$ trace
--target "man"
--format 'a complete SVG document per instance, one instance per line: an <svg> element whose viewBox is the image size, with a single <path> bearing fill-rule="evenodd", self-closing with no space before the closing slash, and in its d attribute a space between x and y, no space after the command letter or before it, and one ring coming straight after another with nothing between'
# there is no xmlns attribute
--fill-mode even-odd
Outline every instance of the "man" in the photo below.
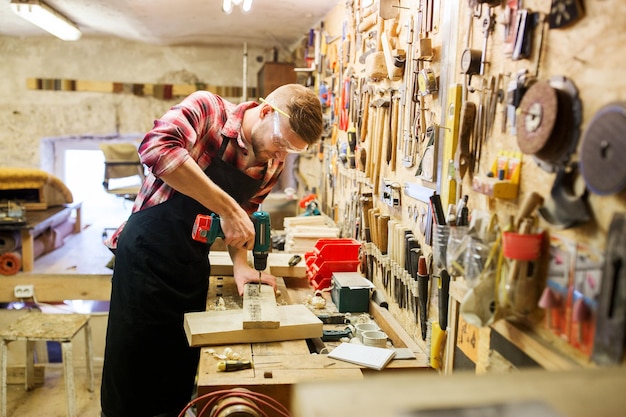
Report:
<svg viewBox="0 0 626 417"><path fill-rule="evenodd" d="M184 313L205 310L210 270L207 245L193 240L191 234L196 215L214 213L220 216L222 228L233 264L234 278L241 296L245 282L258 282L260 274L247 263L247 250L254 248L254 227L250 217L277 181L288 153L302 152L319 140L323 127L321 103L315 93L304 86L291 84L277 88L260 104L249 102L236 105L206 91L193 93L155 122L152 130L147 133L139 148L140 159L150 170L128 220L107 243L116 255L105 350L101 397L102 415L106 417L175 417L191 399L199 356L199 348L189 348L183 327ZM264 284L275 286L275 277L263 272L261 279Z"/></svg>

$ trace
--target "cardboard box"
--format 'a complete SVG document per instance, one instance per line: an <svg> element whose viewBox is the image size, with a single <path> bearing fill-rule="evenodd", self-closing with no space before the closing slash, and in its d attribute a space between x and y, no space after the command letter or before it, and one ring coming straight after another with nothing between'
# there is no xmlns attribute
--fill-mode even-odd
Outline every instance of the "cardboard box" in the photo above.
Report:
<svg viewBox="0 0 626 417"><path fill-rule="evenodd" d="M363 277L359 272L334 272L332 275L332 284L331 297L339 312L369 312L369 301L371 289L375 288L372 282Z"/></svg>

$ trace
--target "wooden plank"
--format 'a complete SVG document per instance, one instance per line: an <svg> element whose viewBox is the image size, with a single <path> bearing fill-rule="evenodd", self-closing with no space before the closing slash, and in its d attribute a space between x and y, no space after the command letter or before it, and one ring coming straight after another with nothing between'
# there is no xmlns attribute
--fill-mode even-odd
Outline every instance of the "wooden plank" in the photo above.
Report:
<svg viewBox="0 0 626 417"><path fill-rule="evenodd" d="M429 356L414 340L404 329L387 309L381 307L370 299L370 307L369 312L374 320L393 342L394 347L399 348L407 348L415 354L416 360L392 360L387 367L388 369L399 368L409 368L413 369L420 368L431 369Z"/></svg>
<svg viewBox="0 0 626 417"><path fill-rule="evenodd" d="M300 255L302 259L298 264L292 267L288 265L289 260L295 255L291 253L269 253L268 260L268 267L271 274L278 277L291 277L302 278L306 277L306 266L304 262L304 256ZM209 258L211 265L211 275L216 276L233 276L233 264L227 251L214 251L209 254Z"/></svg>
<svg viewBox="0 0 626 417"><path fill-rule="evenodd" d="M288 354L269 356L252 355L253 368L236 372L230 372L226 373L217 371L217 359L207 357L203 358L206 371L203 377L197 381L199 386L231 385L232 386L278 384L292 384L307 380L331 379L335 377L354 379L362 379L362 374L359 366L332 359L325 355L313 355L308 354L292 355ZM243 359L252 359L247 356ZM233 346L233 350L238 349Z"/></svg>
<svg viewBox="0 0 626 417"><path fill-rule="evenodd" d="M301 339L302 340L295 340L275 342L259 343L252 344L252 350L255 357L266 356L281 356L288 355L292 356L301 355L311 355L306 341Z"/></svg>
<svg viewBox="0 0 626 417"><path fill-rule="evenodd" d="M110 93L114 92L113 86L113 82L107 81L82 80L76 80L76 91L95 92L99 92Z"/></svg>
<svg viewBox="0 0 626 417"><path fill-rule="evenodd" d="M104 275L96 274L92 275L50 274L44 274L24 273L12 276L4 276L0 277L0 302L10 302L15 301L14 288L17 285L33 285L37 300L41 302L71 299L94 300L109 300L111 288L111 275Z"/></svg>
<svg viewBox="0 0 626 417"><path fill-rule="evenodd" d="M449 322L447 328L447 334L443 370L443 375L450 375L453 373L454 363L454 356L457 340L457 332L459 316L459 301L453 297L450 291L449 302L449 314L448 312Z"/></svg>
<svg viewBox="0 0 626 417"><path fill-rule="evenodd" d="M379 326L389 337L393 342L394 346L400 348L408 348L413 352L423 354L423 351L410 335L409 335L388 310L379 306L374 302L370 300L369 312L372 316L374 320Z"/></svg>
<svg viewBox="0 0 626 417"><path fill-rule="evenodd" d="M242 329L242 310L210 311L185 314L184 327L190 346L201 346L240 343L266 342L321 337L323 324L305 305L286 305L278 307L280 318L280 327L273 329Z"/></svg>
<svg viewBox="0 0 626 417"><path fill-rule="evenodd" d="M209 348L202 348L201 353L198 377L198 386L204 385L227 384L236 384L241 383L242 379L246 380L254 377L254 369L246 369L235 372L220 372L217 368L217 363L222 359L209 352L213 351L218 355L223 355L227 349L239 355L242 360L253 360L251 345L247 344L231 344Z"/></svg>
<svg viewBox="0 0 626 417"><path fill-rule="evenodd" d="M278 311L274 289L270 286L266 285L254 284L249 283L244 285L243 304L243 312L242 310L243 319L242 324L244 329L277 329L280 325L280 317Z"/></svg>
<svg viewBox="0 0 626 417"><path fill-rule="evenodd" d="M536 405L546 405L552 411L542 414L574 417L623 415L626 404L623 388L626 383L626 370L622 366L613 368L547 372L543 370L532 370L510 373L493 373L477 377L467 371L444 377L434 374L415 373L397 374L384 372L367 376L360 381L332 381L320 380L315 382L296 384L293 391L292 408L294 417L343 416L366 416L389 417L420 415L432 415L432 410L450 410L451 415L462 415L464 411L478 415L503 415L508 409L513 415L516 409L520 415L540 415ZM492 407L491 410L473 409L480 406ZM531 405L525 412L519 406L524 404Z"/></svg>
<svg viewBox="0 0 626 417"><path fill-rule="evenodd" d="M529 329L521 330L513 324L504 320L497 320L490 327L499 333L547 370L569 370L578 368L582 365L576 363L571 357L567 357L551 348L546 342L534 337Z"/></svg>

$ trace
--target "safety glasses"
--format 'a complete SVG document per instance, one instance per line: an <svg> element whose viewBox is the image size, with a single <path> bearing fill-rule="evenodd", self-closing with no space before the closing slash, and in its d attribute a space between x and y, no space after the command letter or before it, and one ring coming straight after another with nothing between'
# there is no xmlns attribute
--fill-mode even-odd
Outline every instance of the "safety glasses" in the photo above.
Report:
<svg viewBox="0 0 626 417"><path fill-rule="evenodd" d="M273 116L273 128L272 141L275 146L280 150L289 153L300 153L305 151L308 149L308 145L303 148L297 148L286 139L284 137L281 130L280 125L280 115L290 118L289 114L272 104L267 101L263 98L260 98L260 102L268 104L274 111Z"/></svg>

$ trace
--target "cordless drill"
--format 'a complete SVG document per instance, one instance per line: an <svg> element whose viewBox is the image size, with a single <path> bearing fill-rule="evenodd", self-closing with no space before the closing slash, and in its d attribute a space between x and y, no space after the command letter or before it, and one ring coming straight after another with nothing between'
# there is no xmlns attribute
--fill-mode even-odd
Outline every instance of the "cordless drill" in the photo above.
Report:
<svg viewBox="0 0 626 417"><path fill-rule="evenodd" d="M252 251L254 263L254 267L259 273L259 282L261 279L261 273L267 268L267 260L271 244L270 235L271 230L269 213L265 211L257 211L252 214L251 219L254 225L255 231L255 239L254 246ZM210 245L219 237L224 238L219 215L212 213L211 215L197 214L192 231L192 239L206 243Z"/></svg>

